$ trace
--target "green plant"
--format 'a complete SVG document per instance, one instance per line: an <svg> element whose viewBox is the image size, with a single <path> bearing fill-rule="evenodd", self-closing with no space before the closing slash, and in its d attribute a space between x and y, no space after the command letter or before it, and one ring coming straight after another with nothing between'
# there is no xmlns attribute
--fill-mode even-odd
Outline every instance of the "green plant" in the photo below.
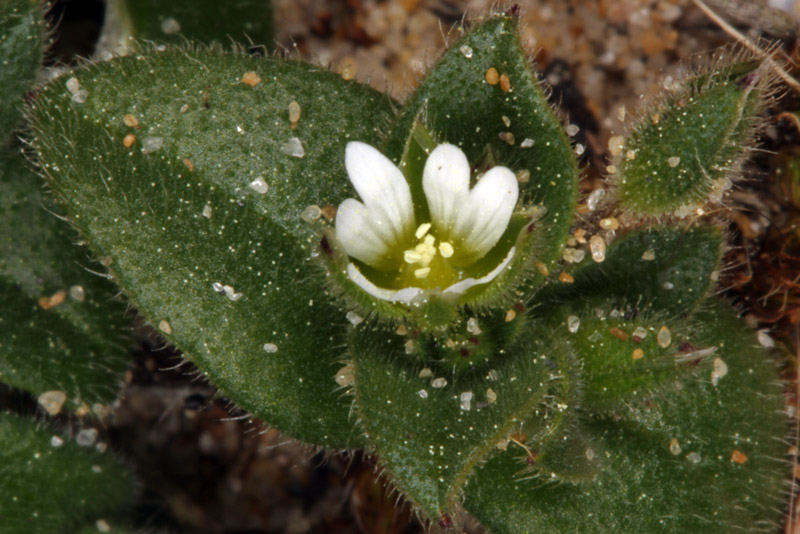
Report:
<svg viewBox="0 0 800 534"><path fill-rule="evenodd" d="M752 140L773 87L767 69L745 57L716 63L664 96L617 147L608 195L595 191L586 201L589 215L576 219L578 169L570 142L521 50L513 16L495 14L471 28L443 57L402 107L376 91L300 62L208 48L148 48L131 55L80 67L45 86L27 107L35 159L61 209L135 308L234 402L296 439L331 449L365 448L376 453L394 485L424 518L449 525L462 505L493 532L689 532L770 531L779 520L783 489L786 422L776 364L715 290L726 242L717 220L699 217L730 183Z"/></svg>

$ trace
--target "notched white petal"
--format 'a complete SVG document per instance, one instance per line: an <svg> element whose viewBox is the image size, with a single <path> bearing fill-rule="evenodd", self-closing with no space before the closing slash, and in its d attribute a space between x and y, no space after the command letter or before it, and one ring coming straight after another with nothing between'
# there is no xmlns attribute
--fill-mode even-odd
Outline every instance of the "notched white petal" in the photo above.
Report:
<svg viewBox="0 0 800 534"><path fill-rule="evenodd" d="M519 189L515 174L506 167L494 167L485 174L472 190L467 201L461 206L453 233L453 238L463 249L462 254L477 259L485 255L499 240L507 228L518 199Z"/></svg>
<svg viewBox="0 0 800 534"><path fill-rule="evenodd" d="M364 276L356 266L355 264L351 263L347 267L347 274L350 279L363 290L372 296L385 301L409 304L423 293L422 288L412 287L405 288L398 290L392 290L378 287Z"/></svg>
<svg viewBox="0 0 800 534"><path fill-rule="evenodd" d="M412 201L409 186L401 171L385 156L369 145L359 142L349 142L346 148L345 165L350 179L369 213L368 222L373 227L376 234L380 235L383 241L402 246L416 226Z"/></svg>
<svg viewBox="0 0 800 534"><path fill-rule="evenodd" d="M515 247L512 247L502 262L490 272L484 276L478 279L472 278L468 278L460 281L450 286L443 291L444 297L451 296L456 297L461 295L472 287L488 283L495 279L508 265L515 256Z"/></svg>
<svg viewBox="0 0 800 534"><path fill-rule="evenodd" d="M455 226L459 212L463 207L469 195L470 167L465 154L456 146L449 144L441 144L432 151L426 162L423 173L423 189L427 199L432 222L442 239L447 239Z"/></svg>
<svg viewBox="0 0 800 534"><path fill-rule="evenodd" d="M348 255L373 266L382 267L390 251L390 244L374 231L368 208L355 199L346 199L338 208L335 221L336 233L337 238Z"/></svg>

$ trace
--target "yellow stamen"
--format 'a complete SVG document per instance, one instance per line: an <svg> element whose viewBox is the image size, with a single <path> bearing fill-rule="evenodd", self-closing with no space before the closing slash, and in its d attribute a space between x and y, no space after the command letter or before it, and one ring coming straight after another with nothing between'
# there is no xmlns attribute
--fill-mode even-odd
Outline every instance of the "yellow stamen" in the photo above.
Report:
<svg viewBox="0 0 800 534"><path fill-rule="evenodd" d="M429 267L423 267L425 268L416 269L414 272L415 277L420 279L425 278L430 274L431 268Z"/></svg>
<svg viewBox="0 0 800 534"><path fill-rule="evenodd" d="M422 223L417 229L415 233L415 237L418 239L422 239L427 233L431 227L431 223Z"/></svg>
<svg viewBox="0 0 800 534"><path fill-rule="evenodd" d="M422 258L421 254L415 250L405 250L404 253L404 260L406 263L413 264L419 262Z"/></svg>
<svg viewBox="0 0 800 534"><path fill-rule="evenodd" d="M404 251L403 258L406 263L412 266L414 276L416 280L426 279L430 279L432 284L444 283L440 271L445 264L439 265L435 268L436 270L430 278L432 270L432 266L436 260L437 252L441 254L442 258L448 258L452 257L454 253L454 249L451 243L447 242L443 242L436 246L436 238L432 235L428 233L431 227L431 223L424 223L417 228L415 235L419 240L415 247Z"/></svg>

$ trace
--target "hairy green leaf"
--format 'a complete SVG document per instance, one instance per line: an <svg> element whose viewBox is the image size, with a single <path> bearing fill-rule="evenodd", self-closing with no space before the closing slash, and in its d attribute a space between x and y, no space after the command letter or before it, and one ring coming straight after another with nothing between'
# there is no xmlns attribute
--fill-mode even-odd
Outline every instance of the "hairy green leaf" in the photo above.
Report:
<svg viewBox="0 0 800 534"><path fill-rule="evenodd" d="M20 119L22 99L32 88L44 56L46 25L43 18L43 6L41 0L4 0L0 5L0 80L0 141L5 141Z"/></svg>
<svg viewBox="0 0 800 534"><path fill-rule="evenodd" d="M544 290L536 299L567 303L574 300L601 299L604 306L618 306L627 310L633 308L643 313L660 313L677 317L689 315L713 288L718 277L724 242L720 230L712 227L694 227L686 229L675 227L663 227L635 231L619 238L610 245L602 263L586 261L573 272L575 284L558 284Z"/></svg>
<svg viewBox="0 0 800 534"><path fill-rule="evenodd" d="M466 490L465 506L496 534L580 532L659 533L693 532L726 533L736 530L751 532L774 532L782 514L787 466L783 459L787 426L775 362L755 343L754 336L724 303L714 303L710 310L698 313L693 323L695 343L718 347L714 357L725 363L727 373L713 381L711 376L685 383L681 390L652 404L644 397L630 404L628 418L635 416L637 424L600 417L585 418L587 428L607 452L605 467L592 482L580 484L553 484L541 479L524 480L519 474L523 464L518 450L510 450L482 465ZM715 361L714 370L721 371L721 365Z"/></svg>
<svg viewBox="0 0 800 534"><path fill-rule="evenodd" d="M121 460L110 453L100 453L92 448L82 447L68 437L57 435L33 421L9 413L0 413L0 486L2 493L0 500L0 531L9 534L46 534L71 531L86 522L119 516L129 511L135 491L131 474Z"/></svg>
<svg viewBox="0 0 800 534"><path fill-rule="evenodd" d="M54 215L52 202L42 195L42 180L30 170L19 155L0 156L0 381L31 392L37 396L49 391L62 392L67 400L66 405L74 408L80 404L109 403L114 399L128 361L129 325L125 318L125 304L115 297L119 289L93 270L103 270L102 266L92 263L88 249L76 244L77 236L67 223Z"/></svg>
<svg viewBox="0 0 800 534"><path fill-rule="evenodd" d="M344 351L345 316L325 294L323 271L311 255L318 250L317 231L300 216L310 206L306 219L319 218L319 208L353 196L344 167L344 147L349 138L378 144L380 128L391 115L390 100L372 90L302 63L211 52L168 51L145 56L129 56L73 72L90 94L84 105L71 102L62 78L49 85L32 108L40 164L67 213L98 255L109 259L111 273L138 309L192 360L236 403L296 438L330 447L355 447L361 442L349 414L349 401L337 393L334 378ZM303 111L299 122L293 130L288 109L296 101Z"/></svg>
<svg viewBox="0 0 800 534"><path fill-rule="evenodd" d="M514 436L518 443L546 441L563 423L565 407L572 404L577 394L577 378L567 371L572 368L567 347L524 323L517 340L499 351L501 356L490 361L491 367L457 372L433 348L424 364L405 353L419 341L369 327L356 327L351 340L351 353L353 358L355 403L361 423L396 486L430 518L437 519L452 512L476 467L496 452L498 447L524 447L518 444L509 445L509 438ZM487 340L482 336L478 336L475 345Z"/></svg>
<svg viewBox="0 0 800 534"><path fill-rule="evenodd" d="M714 72L688 80L678 89L664 97L662 102L634 128L617 160L618 173L615 179L617 197L624 209L644 216L658 216L673 213L683 216L692 215L696 207L711 200L719 202L723 193L731 184L731 172L736 170L749 149L769 92L770 77L765 69L755 69L759 64L740 63L726 66L716 66Z"/></svg>
<svg viewBox="0 0 800 534"><path fill-rule="evenodd" d="M272 4L270 0L199 1L177 0L163 2L156 0L114 0L117 9L125 12L130 21L132 36L137 39L180 44L188 40L209 44L216 43L226 46L231 42L261 45L273 48L274 30Z"/></svg>

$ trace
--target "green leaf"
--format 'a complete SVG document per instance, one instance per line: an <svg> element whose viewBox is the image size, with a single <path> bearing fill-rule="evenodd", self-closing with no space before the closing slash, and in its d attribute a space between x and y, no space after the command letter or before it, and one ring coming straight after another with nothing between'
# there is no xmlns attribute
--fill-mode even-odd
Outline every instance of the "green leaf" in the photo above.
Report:
<svg viewBox="0 0 800 534"><path fill-rule="evenodd" d="M710 201L719 201L751 145L770 92L771 77L764 68L756 69L759 63L738 63L725 66L716 65L714 72L688 80L677 90L663 97L663 101L639 122L627 140L621 154L617 157L616 165L619 170L615 180L616 194L623 208L639 215L658 216L673 213L682 216L692 215L696 207Z"/></svg>
<svg viewBox="0 0 800 534"><path fill-rule="evenodd" d="M217 43L226 46L232 43L252 43L273 48L274 31L272 2L268 0L237 0L233 2L177 0L166 2L155 0L114 0L115 8L129 20L132 37L138 40L147 40L181 45L186 39L207 44Z"/></svg>
<svg viewBox="0 0 800 534"><path fill-rule="evenodd" d="M421 117L427 129L440 141L458 145L465 153L473 166L478 167L488 159L499 165L507 166L515 172L526 170L530 172L529 182L520 184L520 195L523 205L539 204L547 211L537 224L536 245L532 252L538 261L552 263L558 258L569 231L576 202L577 188L577 167L569 142L524 54L514 18L495 16L472 29L441 58L403 108L388 138L385 153L396 162L400 162L408 137L417 119ZM485 78L490 67L508 78L510 86L505 92L500 83L491 86ZM513 144L500 139L501 133L509 141L508 133L513 135Z"/></svg>
<svg viewBox="0 0 800 534"><path fill-rule="evenodd" d="M688 380L696 379L700 373L707 374L711 368L710 360L717 348L698 345L687 323L669 320L646 314L636 315L630 308L621 310L610 307L590 307L580 315L568 315L566 309L556 316L563 317L562 324L571 324L576 331L568 335L575 353L582 363L583 371L582 389L584 410L596 413L606 413L619 416L630 403L644 399L660 403L664 397L672 394Z"/></svg>
<svg viewBox="0 0 800 534"><path fill-rule="evenodd" d="M554 436L565 418L565 406L571 406L578 394L578 379L567 370L573 369L566 346L548 337L546 333L524 325L516 341L501 350L503 357L494 359L490 366L470 372L454 372L453 367L433 354L423 363L407 353L416 340L371 327L356 327L351 339L350 352L353 358L355 404L360 421L395 486L429 518L436 519L453 512L477 465L497 452L497 447L523 447L517 444L509 445L510 435L521 444L528 442L542 443Z"/></svg>
<svg viewBox="0 0 800 534"><path fill-rule="evenodd" d="M73 72L90 94L84 105L70 102L61 78L43 91L32 110L38 155L55 194L96 253L111 260L110 270L137 308L209 376L234 402L295 438L330 447L356 447L362 442L349 415L350 401L337 392L334 377L343 353L347 321L325 293L321 266L310 256L318 249L319 229L300 218L308 206L336 205L353 194L344 167L345 143L352 139L378 144L380 127L391 117L391 102L377 92L302 63L211 52L166 51L148 56L129 56ZM289 122L288 107L295 100L303 112L295 130ZM261 81L253 86L240 81L245 73L256 72ZM138 127L126 125L125 115L135 116ZM131 147L125 147L128 134L137 137ZM217 290L227 284L229 295Z"/></svg>
<svg viewBox="0 0 800 534"><path fill-rule="evenodd" d="M783 460L787 445L783 442L788 422L783 409L782 392L775 363L755 342L753 334L724 303L714 302L709 311L698 313L693 321L696 343L719 347L714 356L726 363L727 371L715 387L709 378L687 382L681 390L655 404L642 399L630 405L630 412L639 415L637 425L600 417L586 418L588 429L608 452L605 469L590 483L553 485L541 480L523 480L518 474L522 466L518 451L512 449L484 464L466 489L465 507L495 534L579 532L662 533L690 532L727 533L736 530L751 532L774 532L781 521L789 466Z"/></svg>
<svg viewBox="0 0 800 534"><path fill-rule="evenodd" d="M122 515L129 510L135 491L130 472L116 456L80 446L69 438L57 435L33 421L9 413L0 413L0 487L3 491L0 500L0 529L6 534L19 534L68 532L86 522Z"/></svg>
<svg viewBox="0 0 800 534"><path fill-rule="evenodd" d="M22 99L32 89L44 55L46 26L43 17L43 6L41 0L4 0L0 5L0 65L0 96L0 141L4 141L19 122Z"/></svg>
<svg viewBox="0 0 800 534"><path fill-rule="evenodd" d="M129 359L128 353L129 325L125 319L126 305L114 297L118 291L112 283L91 271L104 269L91 261L88 249L76 245L77 236L70 227L51 212L54 208L50 200L42 197L42 180L29 170L21 156L0 156L0 380L38 396L47 391L62 391L72 409L80 404L109 403L114 399Z"/></svg>
<svg viewBox="0 0 800 534"><path fill-rule="evenodd" d="M574 284L560 284L549 287L536 296L538 301L573 302L577 299L600 299L606 307L620 306L626 309L634 307L641 312L658 312L673 316L687 316L712 291L718 277L724 242L720 230L712 227L694 227L688 228L667 227L634 231L612 242L602 263L586 261L573 272Z"/></svg>

